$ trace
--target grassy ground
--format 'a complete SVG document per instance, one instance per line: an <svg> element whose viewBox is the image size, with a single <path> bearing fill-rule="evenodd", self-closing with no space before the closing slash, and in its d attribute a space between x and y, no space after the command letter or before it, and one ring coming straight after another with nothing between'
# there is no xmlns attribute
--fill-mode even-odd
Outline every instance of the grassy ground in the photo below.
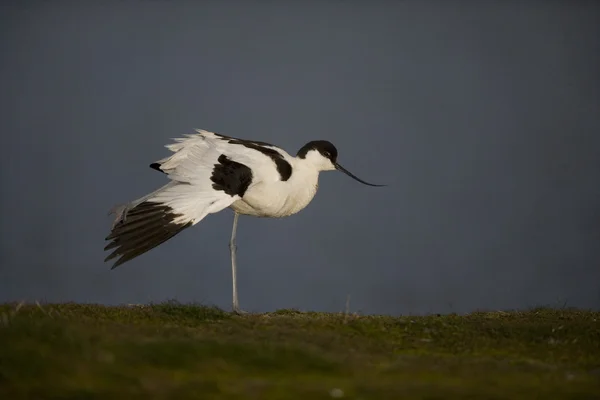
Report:
<svg viewBox="0 0 600 400"><path fill-rule="evenodd" d="M111 307L76 304L19 305L11 304L0 305L0 398L14 400L26 398L45 399L324 399L339 398L362 399L436 399L469 398L505 399L600 398L600 313L574 310L537 309L525 312L485 312L463 315L388 317L299 312L283 310L274 313L239 316L208 307L165 303L138 307Z"/></svg>

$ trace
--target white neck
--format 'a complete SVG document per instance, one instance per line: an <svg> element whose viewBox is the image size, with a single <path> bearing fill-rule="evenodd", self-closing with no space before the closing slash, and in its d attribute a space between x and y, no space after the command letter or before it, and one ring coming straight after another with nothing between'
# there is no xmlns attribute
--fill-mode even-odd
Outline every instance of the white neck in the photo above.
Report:
<svg viewBox="0 0 600 400"><path fill-rule="evenodd" d="M307 181L314 181L315 185L317 183L320 170L316 167L314 163L309 160L305 159L298 158L294 158L292 167L293 169L293 173L289 180L295 180L304 181L308 183Z"/></svg>

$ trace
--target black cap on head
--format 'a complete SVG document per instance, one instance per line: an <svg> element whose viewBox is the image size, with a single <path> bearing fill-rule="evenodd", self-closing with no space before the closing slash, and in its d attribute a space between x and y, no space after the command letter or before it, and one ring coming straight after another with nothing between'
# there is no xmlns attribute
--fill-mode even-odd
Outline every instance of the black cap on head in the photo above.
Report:
<svg viewBox="0 0 600 400"><path fill-rule="evenodd" d="M304 159L306 155L310 150L314 150L318 151L324 157L332 161L332 163L335 163L338 153L336 148L331 142L323 140L317 141L312 141L303 146L297 153L297 157Z"/></svg>
<svg viewBox="0 0 600 400"><path fill-rule="evenodd" d="M337 170L342 172L354 179L366 185L373 186L386 186L368 183L357 177L341 166L337 161L338 152L335 146L331 142L323 140L318 141L312 141L303 146L298 152L297 155L298 158L302 159L306 158L306 155L309 151L314 150L318 151L322 156L330 160Z"/></svg>

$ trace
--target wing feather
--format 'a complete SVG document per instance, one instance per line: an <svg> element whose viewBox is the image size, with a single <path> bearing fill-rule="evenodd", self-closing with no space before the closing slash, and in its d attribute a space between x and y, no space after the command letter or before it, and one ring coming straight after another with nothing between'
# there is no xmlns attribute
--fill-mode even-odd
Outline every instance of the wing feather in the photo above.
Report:
<svg viewBox="0 0 600 400"><path fill-rule="evenodd" d="M212 141L198 135L188 136L167 147L175 154L152 164L153 168L157 169L167 174L171 181L159 189L141 198L114 208L113 211L116 215L111 232L105 239L111 241L106 245L105 250L114 250L105 261L119 257L112 269L148 251L173 237L185 229L196 224L209 214L218 212L229 206L240 197L236 195L231 195L221 190L215 190L211 178L221 153Z"/></svg>

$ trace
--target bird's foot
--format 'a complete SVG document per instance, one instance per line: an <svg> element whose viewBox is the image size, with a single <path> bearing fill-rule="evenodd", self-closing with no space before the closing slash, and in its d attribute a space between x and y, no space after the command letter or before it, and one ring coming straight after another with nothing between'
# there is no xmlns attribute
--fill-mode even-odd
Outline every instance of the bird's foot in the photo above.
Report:
<svg viewBox="0 0 600 400"><path fill-rule="evenodd" d="M248 314L248 312L243 310L238 307L234 307L233 309L233 313L239 315L244 315Z"/></svg>

